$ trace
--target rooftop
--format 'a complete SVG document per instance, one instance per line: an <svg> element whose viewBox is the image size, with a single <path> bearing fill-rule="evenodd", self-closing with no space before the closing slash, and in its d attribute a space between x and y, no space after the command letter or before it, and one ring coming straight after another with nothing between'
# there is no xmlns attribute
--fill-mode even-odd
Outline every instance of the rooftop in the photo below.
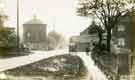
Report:
<svg viewBox="0 0 135 80"><path fill-rule="evenodd" d="M43 22L39 19L38 19L36 15L35 14L32 19L24 23L25 24L46 24Z"/></svg>
<svg viewBox="0 0 135 80"><path fill-rule="evenodd" d="M71 42L84 43L88 43L92 41L97 41L98 39L96 35L83 35L79 36L73 36L70 38Z"/></svg>

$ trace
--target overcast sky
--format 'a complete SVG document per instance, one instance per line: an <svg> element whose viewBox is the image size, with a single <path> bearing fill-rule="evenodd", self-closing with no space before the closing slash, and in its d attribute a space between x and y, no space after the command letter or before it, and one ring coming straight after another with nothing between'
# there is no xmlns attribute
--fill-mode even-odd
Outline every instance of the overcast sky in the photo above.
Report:
<svg viewBox="0 0 135 80"><path fill-rule="evenodd" d="M74 35L76 35L83 30L88 26L90 22L87 18L76 16L75 11L75 0L20 0L20 23L21 33L22 31L22 25L25 21L26 22L32 18L33 14L36 14L38 18L42 20L44 23L48 24L47 29L48 27L48 32L53 29L53 25L55 25L55 29L56 31L64 34L69 36ZM16 0L3 0L3 1L5 4L5 12L9 17L8 24L13 27L16 27Z"/></svg>

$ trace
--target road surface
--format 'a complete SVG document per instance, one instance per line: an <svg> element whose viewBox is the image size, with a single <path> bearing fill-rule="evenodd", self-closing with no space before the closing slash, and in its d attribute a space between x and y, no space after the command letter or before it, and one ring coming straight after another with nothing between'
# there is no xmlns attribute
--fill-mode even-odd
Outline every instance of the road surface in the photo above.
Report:
<svg viewBox="0 0 135 80"><path fill-rule="evenodd" d="M57 50L53 51L46 51L48 52L44 51L33 51L34 54L29 55L25 56L12 58L6 59L4 59L0 60L0 72L10 69L15 68L20 66L25 65L36 62L40 60L44 60L43 59L58 55L64 54L68 54L68 51L66 50ZM93 59L92 61L91 56L87 56L85 53L81 52L76 52L78 53L73 53L71 54L76 55L80 57L83 61L88 70L89 73L88 78L87 80L90 80L90 78L93 78L93 80L107 80L105 76L94 64Z"/></svg>
<svg viewBox="0 0 135 80"><path fill-rule="evenodd" d="M63 53L63 51L61 50L56 50L54 51L46 51L48 52L44 51L33 51L33 54L28 55L24 56L11 58L5 59L0 59L0 72L10 69L25 65L35 62L41 60L54 56L63 54L67 54L68 53Z"/></svg>

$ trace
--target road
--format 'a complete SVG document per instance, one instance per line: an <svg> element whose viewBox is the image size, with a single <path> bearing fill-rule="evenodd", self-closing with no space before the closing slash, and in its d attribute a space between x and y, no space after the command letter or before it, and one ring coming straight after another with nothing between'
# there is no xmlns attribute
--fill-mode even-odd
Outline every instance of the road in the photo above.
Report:
<svg viewBox="0 0 135 80"><path fill-rule="evenodd" d="M5 59L0 59L0 72L10 69L25 65L35 62L40 60L54 56L63 54L67 54L68 53L63 53L63 51L61 50L56 50L54 51L46 51L48 52L44 51L32 51L33 54L28 55L24 56L11 58Z"/></svg>
<svg viewBox="0 0 135 80"><path fill-rule="evenodd" d="M20 66L29 64L43 59L58 55L64 54L68 54L68 51L66 50L57 50L53 51L46 51L48 52L44 51L33 51L33 54L25 56L12 58L6 59L4 59L0 60L0 72L10 69L15 68ZM90 78L93 78L93 80L107 80L105 76L106 75L102 75L104 74L95 66L93 61L89 55L88 57L85 53L81 52L76 52L78 53L73 53L71 54L76 55L80 57L83 61L88 70L89 73L88 78L87 80L90 80Z"/></svg>
<svg viewBox="0 0 135 80"><path fill-rule="evenodd" d="M89 75L87 80L107 80L106 76L101 72L99 68L95 65L93 60L92 59L90 55L89 56L85 54L87 53L84 52L79 52L76 54L74 54L78 56L83 60L84 64L88 70L88 73Z"/></svg>

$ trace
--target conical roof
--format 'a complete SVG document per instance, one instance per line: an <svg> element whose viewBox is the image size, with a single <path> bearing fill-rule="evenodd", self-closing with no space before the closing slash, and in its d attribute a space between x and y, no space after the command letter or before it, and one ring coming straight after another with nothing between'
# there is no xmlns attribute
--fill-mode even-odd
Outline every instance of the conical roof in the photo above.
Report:
<svg viewBox="0 0 135 80"><path fill-rule="evenodd" d="M35 14L32 19L24 23L25 24L44 24L40 19L39 20Z"/></svg>

